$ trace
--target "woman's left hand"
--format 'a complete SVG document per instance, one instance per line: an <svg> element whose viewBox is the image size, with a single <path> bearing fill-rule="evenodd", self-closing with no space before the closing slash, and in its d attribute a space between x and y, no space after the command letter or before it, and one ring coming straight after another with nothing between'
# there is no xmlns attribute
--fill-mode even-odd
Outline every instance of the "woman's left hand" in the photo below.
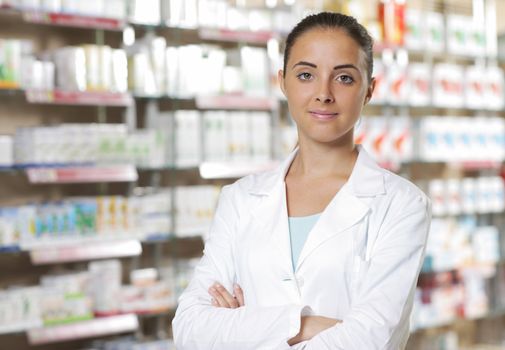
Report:
<svg viewBox="0 0 505 350"><path fill-rule="evenodd" d="M244 299L243 292L241 288L238 284L234 284L234 290L232 295L220 284L216 282L208 289L209 293L212 297L212 305L216 307L232 308L232 309L244 306Z"/></svg>

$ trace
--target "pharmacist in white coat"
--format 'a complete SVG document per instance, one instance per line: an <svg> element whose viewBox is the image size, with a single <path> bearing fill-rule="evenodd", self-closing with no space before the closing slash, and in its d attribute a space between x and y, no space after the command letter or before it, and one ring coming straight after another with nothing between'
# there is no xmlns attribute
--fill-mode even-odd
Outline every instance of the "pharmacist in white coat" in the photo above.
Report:
<svg viewBox="0 0 505 350"><path fill-rule="evenodd" d="M298 130L299 146L276 170L246 177L223 189L202 258L189 285L180 298L173 324L174 339L178 350L254 350L301 349L311 350L362 349L404 349L409 333L409 319L417 279L423 259L430 219L430 204L425 195L410 182L378 166L362 147L353 144L353 130L363 107L370 99L373 91L371 39L365 29L351 17L333 13L320 13L303 19L289 35L286 44L284 69L279 73L281 87L287 98L290 111Z"/></svg>

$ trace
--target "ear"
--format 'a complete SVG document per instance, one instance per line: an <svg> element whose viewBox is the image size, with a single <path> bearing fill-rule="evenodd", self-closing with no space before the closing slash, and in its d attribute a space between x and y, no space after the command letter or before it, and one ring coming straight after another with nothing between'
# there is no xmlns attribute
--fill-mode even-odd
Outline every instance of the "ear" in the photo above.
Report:
<svg viewBox="0 0 505 350"><path fill-rule="evenodd" d="M376 85L376 81L375 78L372 78L370 83L367 89L367 92L365 98L364 105L365 105L369 102L372 97Z"/></svg>
<svg viewBox="0 0 505 350"><path fill-rule="evenodd" d="M285 86L285 82L283 70L281 68L278 72L278 80L280 88L284 95L285 97L286 95Z"/></svg>

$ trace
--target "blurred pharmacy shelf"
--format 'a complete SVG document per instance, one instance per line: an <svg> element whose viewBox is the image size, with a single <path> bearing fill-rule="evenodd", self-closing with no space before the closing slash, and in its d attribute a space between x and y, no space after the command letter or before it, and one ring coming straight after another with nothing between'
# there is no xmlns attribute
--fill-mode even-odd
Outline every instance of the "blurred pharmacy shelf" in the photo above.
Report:
<svg viewBox="0 0 505 350"><path fill-rule="evenodd" d="M70 14L45 12L26 11L22 13L24 21L33 23L51 25L71 27L76 27L94 29L110 30L119 31L124 29L125 25L125 21L111 18L97 17L93 17Z"/></svg>
<svg viewBox="0 0 505 350"><path fill-rule="evenodd" d="M241 110L273 110L278 107L277 100L269 97L253 97L237 95L223 95L221 96L198 96L196 99L196 107L202 109L217 109L232 110L236 109Z"/></svg>
<svg viewBox="0 0 505 350"><path fill-rule="evenodd" d="M269 40L273 38L277 38L279 35L274 32L270 31L241 31L225 29L211 28L199 28L198 31L200 38L204 40L210 40L232 42L243 42L261 44L267 44Z"/></svg>
<svg viewBox="0 0 505 350"><path fill-rule="evenodd" d="M138 240L118 240L116 241L92 242L75 243L72 245L63 245L59 247L53 245L39 248L33 248L30 252L30 257L33 265L39 265L71 262L111 258L117 258L137 256L141 255L142 251L142 246Z"/></svg>
<svg viewBox="0 0 505 350"><path fill-rule="evenodd" d="M83 15L66 13L23 10L10 7L6 5L0 5L0 16L12 16L29 23L58 26L80 28L119 31L123 30L126 25L126 21L120 19L103 17L98 17Z"/></svg>
<svg viewBox="0 0 505 350"><path fill-rule="evenodd" d="M180 98L163 95L144 95L136 94L132 96L137 99L158 100L169 100L175 102L194 104L196 108L205 110L206 109L210 110L214 109L221 110L244 110L267 111L278 109L278 101L276 98L239 95L232 95L198 96L195 98Z"/></svg>
<svg viewBox="0 0 505 350"><path fill-rule="evenodd" d="M505 308L493 308L486 314L478 317L468 318L459 317L445 322L442 322L427 326L420 327L413 329L409 332L412 334L421 334L424 332L430 332L437 329L447 328L454 327L457 323L468 322L498 318L505 316Z"/></svg>
<svg viewBox="0 0 505 350"><path fill-rule="evenodd" d="M134 165L97 165L95 166L79 166L57 167L43 167L29 168L25 170L30 183L35 184L81 183L100 182L132 182L137 181L138 177L137 170Z"/></svg>
<svg viewBox="0 0 505 350"><path fill-rule="evenodd" d="M23 333L30 329L35 328L41 327L41 322L39 321L37 322L33 321L35 322L30 322L14 323L8 326L1 326L0 329L0 335L7 334Z"/></svg>
<svg viewBox="0 0 505 350"><path fill-rule="evenodd" d="M99 318L72 324L31 329L27 332L29 343L32 345L36 345L74 340L86 338L95 337L131 332L137 330L139 325L137 316L133 314L122 315Z"/></svg>
<svg viewBox="0 0 505 350"><path fill-rule="evenodd" d="M128 93L98 92L83 92L58 90L50 91L26 90L25 92L26 98L29 103L40 104L74 105L85 105L108 106L120 106L124 107L132 105L133 100L132 96Z"/></svg>

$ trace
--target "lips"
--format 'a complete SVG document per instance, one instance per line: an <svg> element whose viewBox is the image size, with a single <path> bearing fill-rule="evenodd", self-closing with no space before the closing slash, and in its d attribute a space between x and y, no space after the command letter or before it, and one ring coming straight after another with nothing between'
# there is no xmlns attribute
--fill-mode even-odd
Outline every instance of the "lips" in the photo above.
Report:
<svg viewBox="0 0 505 350"><path fill-rule="evenodd" d="M330 120L336 118L338 115L338 113L330 112L331 111L315 110L311 110L313 111L309 111L310 115L315 118L319 120Z"/></svg>

